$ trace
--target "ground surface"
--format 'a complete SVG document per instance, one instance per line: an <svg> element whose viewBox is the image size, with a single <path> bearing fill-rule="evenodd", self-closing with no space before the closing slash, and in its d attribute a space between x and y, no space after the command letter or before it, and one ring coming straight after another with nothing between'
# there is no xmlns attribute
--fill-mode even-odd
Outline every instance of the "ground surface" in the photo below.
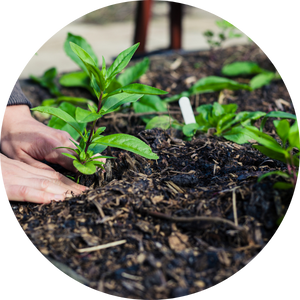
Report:
<svg viewBox="0 0 300 300"><path fill-rule="evenodd" d="M180 132L157 129L145 131L142 121L128 111L125 116L112 119L105 119L101 126L107 126L107 132L124 132L134 134L150 145L160 158L155 162L112 148L112 153L117 159L107 170L106 175L100 174L82 179L82 183L92 187L90 191L59 203L53 202L49 205L38 205L27 203L11 203L12 209L25 232L38 249L60 269L75 279L95 289L118 296L133 298L156 299L176 297L191 294L213 286L234 274L252 260L268 242L278 228L277 220L284 215L292 198L293 190L276 190L271 187L277 178L269 178L258 184L257 179L260 174L277 169L284 170L284 165L261 154L249 145L239 145L216 137L203 134L188 142L183 140ZM230 48L212 53L208 52L152 56L150 71L141 78L140 82L167 90L172 95L186 90L196 80L209 75L220 75L220 69L224 64L238 60L250 60L269 70L275 70L272 64L258 48L252 45ZM290 97L282 81L278 81L255 91L223 91L222 103L238 103L239 110L262 111L281 110L294 113ZM46 91L27 81L22 81L23 90L35 105L49 96ZM220 100L218 92L191 97L193 107ZM82 90L64 90L65 93L90 97ZM169 110L180 120L177 104L173 104ZM235 78L241 82L248 82L250 78ZM92 248L100 245L110 246L106 248Z"/></svg>

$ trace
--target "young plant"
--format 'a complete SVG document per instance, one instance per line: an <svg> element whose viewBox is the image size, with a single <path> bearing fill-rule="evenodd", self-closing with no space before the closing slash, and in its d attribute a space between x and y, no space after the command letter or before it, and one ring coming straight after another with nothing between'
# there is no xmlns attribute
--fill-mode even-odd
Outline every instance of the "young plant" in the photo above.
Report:
<svg viewBox="0 0 300 300"><path fill-rule="evenodd" d="M300 147L299 136L299 129L295 115L287 113L274 111L266 115L262 121L260 131L256 129L251 128L252 138L260 144L252 146L268 157L284 162L287 166L287 172L279 171L275 171L266 173L259 177L258 182L269 176L276 175L287 179L291 182L289 183L279 181L275 183L274 188L281 188L285 189L295 187L297 180L299 164ZM262 132L266 119L270 117L290 118L296 121L291 125L286 119L276 120L273 121L277 134L282 143L280 144L273 138L267 134ZM297 153L292 152L296 149Z"/></svg>
<svg viewBox="0 0 300 300"><path fill-rule="evenodd" d="M204 132L208 132L208 130L213 129L214 135L218 136L222 136L225 138L233 141L240 144L248 142L249 138L245 139L242 135L236 136L235 132L238 128L245 130L242 126L251 125L258 119L265 115L265 113L260 111L254 112L250 112L244 111L236 114L236 111L238 107L236 104L232 104L222 105L217 102L212 103L214 104L208 104L199 106L196 110L199 114L195 118L197 123L189 124L183 126L183 133L188 137L192 137L198 131Z"/></svg>
<svg viewBox="0 0 300 300"><path fill-rule="evenodd" d="M218 26L221 31L217 34L210 30L205 31L203 35L206 37L208 43L211 49L222 46L223 42L229 39L242 37L240 36L244 35L239 32L238 32L237 28L230 23L224 20L218 20L220 21L216 21L216 25Z"/></svg>
<svg viewBox="0 0 300 300"><path fill-rule="evenodd" d="M101 134L105 131L105 127L96 128L96 123L101 117L118 109L122 104L135 102L146 94L153 95L166 94L167 92L161 90L153 87L137 83L115 88L114 81L116 77L128 64L139 45L138 43L120 53L108 69L103 56L102 61L102 68L100 70L90 54L78 45L70 41L70 47L84 65L88 73L90 80L91 87L98 100L97 106L88 105L89 110L77 107L73 116L57 107L49 107L40 106L32 109L32 110L50 114L57 117L73 127L80 137L80 140L78 144L74 142L75 149L67 148L74 152L74 156L64 152L64 155L73 159L73 164L80 173L85 174L94 174L98 165L102 169L104 164L97 159L102 158L112 158L99 155L107 146L118 148L133 152L149 159L158 159L157 155L153 153L150 147L139 139L133 136L126 134L115 134L104 136ZM81 123L91 123L91 130L82 132Z"/></svg>

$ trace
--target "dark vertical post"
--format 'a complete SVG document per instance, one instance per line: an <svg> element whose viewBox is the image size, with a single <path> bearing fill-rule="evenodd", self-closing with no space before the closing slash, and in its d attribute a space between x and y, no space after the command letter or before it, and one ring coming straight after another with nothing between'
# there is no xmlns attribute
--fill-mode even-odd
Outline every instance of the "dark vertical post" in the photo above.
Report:
<svg viewBox="0 0 300 300"><path fill-rule="evenodd" d="M181 39L182 35L182 19L183 13L182 4L180 3L170 2L170 48L174 50L176 50L181 49L182 45Z"/></svg>
<svg viewBox="0 0 300 300"><path fill-rule="evenodd" d="M140 45L137 50L136 53L145 53L145 48L147 33L148 26L151 15L151 12L152 0L145 0L137 2L137 6L135 20L134 44L140 41Z"/></svg>

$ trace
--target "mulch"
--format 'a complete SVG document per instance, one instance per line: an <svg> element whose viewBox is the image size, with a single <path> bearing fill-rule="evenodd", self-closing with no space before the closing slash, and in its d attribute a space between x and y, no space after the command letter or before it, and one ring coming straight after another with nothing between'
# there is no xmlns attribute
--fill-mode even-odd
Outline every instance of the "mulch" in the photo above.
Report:
<svg viewBox="0 0 300 300"><path fill-rule="evenodd" d="M107 127L106 133L119 132L134 134L148 144L159 157L155 162L125 151L111 148L112 155L118 159L107 163L106 172L84 177L80 181L91 189L78 196L71 197L62 202L53 202L48 205L38 205L30 203L11 202L11 206L21 226L31 241L53 264L76 280L92 288L112 295L131 298L155 299L170 298L188 295L209 288L233 275L251 261L265 246L275 233L288 208L293 195L293 190L279 190L271 188L278 178L270 177L257 184L257 179L261 174L274 170L285 170L284 164L261 154L249 144L239 145L209 134L201 134L187 142L179 131L158 129L146 130L141 120L128 109L115 117L106 119L100 124ZM214 51L164 54L152 56L150 70L140 78L140 82L170 91L168 96L187 90L191 84L202 77L210 75L219 75L223 64L238 60L250 60L258 63L263 68L274 71L274 66L259 48L252 44ZM281 110L294 113L293 105L284 83L280 80L254 91L222 91L222 104L237 103L240 111L262 111ZM50 96L47 91L26 80L21 82L25 94L36 105ZM209 93L191 97L193 108L220 100L220 93ZM64 94L91 97L79 89L62 89ZM178 105L173 103L169 110L181 121ZM240 82L249 82L249 78L234 78ZM267 129L273 134L272 122L268 122ZM57 166L58 171L68 173Z"/></svg>

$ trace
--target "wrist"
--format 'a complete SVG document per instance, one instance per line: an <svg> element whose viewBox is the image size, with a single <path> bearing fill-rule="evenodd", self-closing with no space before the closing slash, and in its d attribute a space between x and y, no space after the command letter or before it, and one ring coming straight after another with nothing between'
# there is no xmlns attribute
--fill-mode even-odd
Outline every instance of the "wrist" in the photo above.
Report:
<svg viewBox="0 0 300 300"><path fill-rule="evenodd" d="M2 126L1 139L5 137L5 135L10 134L8 133L18 126L16 125L20 123L25 124L23 123L31 119L32 119L29 107L26 105L13 105L11 106L7 106L4 114Z"/></svg>

